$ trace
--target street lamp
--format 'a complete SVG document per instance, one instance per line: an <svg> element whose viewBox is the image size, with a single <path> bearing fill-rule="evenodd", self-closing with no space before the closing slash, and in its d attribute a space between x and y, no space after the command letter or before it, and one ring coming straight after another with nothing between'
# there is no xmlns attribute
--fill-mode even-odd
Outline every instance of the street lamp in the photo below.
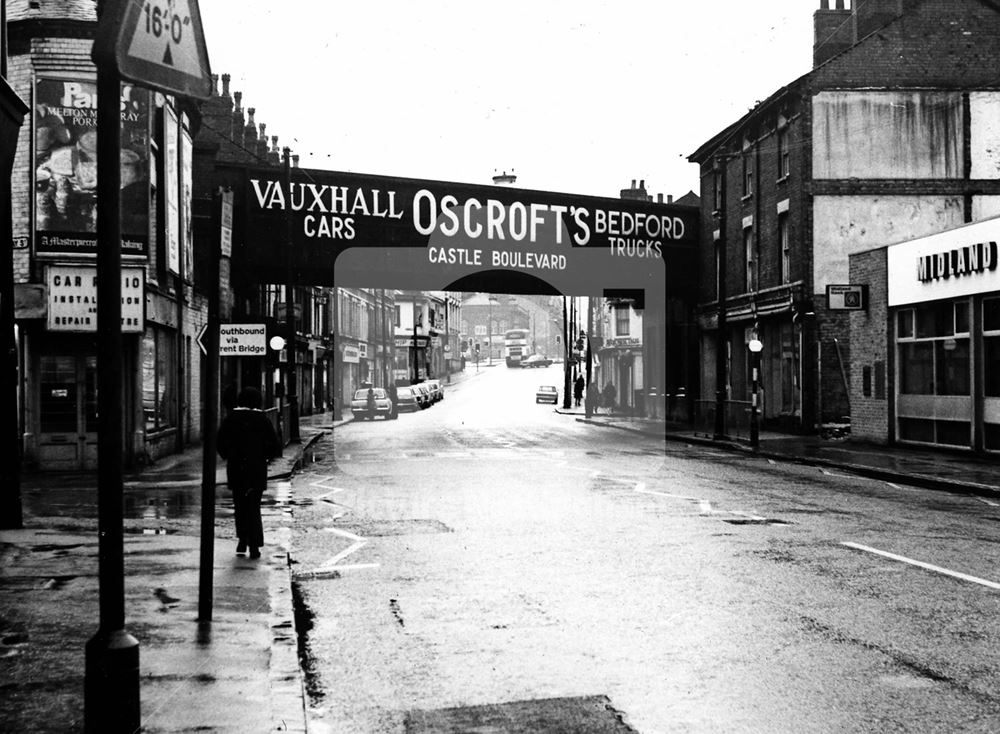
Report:
<svg viewBox="0 0 1000 734"><path fill-rule="evenodd" d="M760 355L763 346L761 341L755 336L748 342L748 347L751 353L752 371L752 384L750 426L750 444L752 448L757 449L759 445L758 387L759 379Z"/></svg>
<svg viewBox="0 0 1000 734"><path fill-rule="evenodd" d="M488 322L488 339L489 361L489 365L492 366L492 329L493 325L492 314L492 308L494 303L499 303L499 299L494 295L490 295L488 299L489 303Z"/></svg>

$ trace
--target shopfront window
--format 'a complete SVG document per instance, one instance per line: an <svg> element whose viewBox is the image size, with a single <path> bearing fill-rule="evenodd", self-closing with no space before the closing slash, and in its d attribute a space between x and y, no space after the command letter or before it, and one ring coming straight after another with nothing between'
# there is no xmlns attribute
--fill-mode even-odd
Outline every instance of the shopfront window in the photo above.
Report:
<svg viewBox="0 0 1000 734"><path fill-rule="evenodd" d="M897 341L900 370L900 393L912 395L971 395L971 364L969 330L969 301L945 301L921 305L915 308L901 310L897 315Z"/></svg>
<svg viewBox="0 0 1000 734"><path fill-rule="evenodd" d="M985 298L983 302L983 340L985 393L986 397L1000 397L1000 298Z"/></svg>
<svg viewBox="0 0 1000 734"><path fill-rule="evenodd" d="M142 377L143 381L142 396L146 430L148 434L177 426L176 405L176 361L174 332L154 327L147 327L144 335L142 347Z"/></svg>

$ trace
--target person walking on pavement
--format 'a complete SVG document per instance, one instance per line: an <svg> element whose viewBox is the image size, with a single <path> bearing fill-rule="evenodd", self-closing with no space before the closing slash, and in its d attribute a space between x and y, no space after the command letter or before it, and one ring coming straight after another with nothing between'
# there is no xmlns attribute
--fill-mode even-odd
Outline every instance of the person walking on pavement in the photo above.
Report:
<svg viewBox="0 0 1000 734"><path fill-rule="evenodd" d="M579 374L574 384L574 403L575 407L580 407L583 396L585 385L585 380L583 376Z"/></svg>
<svg viewBox="0 0 1000 734"><path fill-rule="evenodd" d="M604 388L602 398L602 403L607 409L608 414L611 414L615 405L616 400L616 390L612 382L608 382Z"/></svg>
<svg viewBox="0 0 1000 734"><path fill-rule="evenodd" d="M260 506L263 493L266 489L268 461L280 452L279 441L270 421L262 410L263 400L260 391L248 386L239 393L236 408L225 417L217 433L217 450L220 456L227 461L227 483L233 497L236 532L238 538L237 555L249 550L250 558L260 558L260 548L264 543Z"/></svg>
<svg viewBox="0 0 1000 734"><path fill-rule="evenodd" d="M587 386L586 393L586 411L587 417L597 413L600 405L601 398L599 389L594 381Z"/></svg>
<svg viewBox="0 0 1000 734"><path fill-rule="evenodd" d="M368 420L374 421L376 413L376 402L373 387L369 386L367 390L366 401L366 411Z"/></svg>
<svg viewBox="0 0 1000 734"><path fill-rule="evenodd" d="M394 381L389 384L387 391L391 403L390 412L390 419L394 419L398 418L398 391Z"/></svg>

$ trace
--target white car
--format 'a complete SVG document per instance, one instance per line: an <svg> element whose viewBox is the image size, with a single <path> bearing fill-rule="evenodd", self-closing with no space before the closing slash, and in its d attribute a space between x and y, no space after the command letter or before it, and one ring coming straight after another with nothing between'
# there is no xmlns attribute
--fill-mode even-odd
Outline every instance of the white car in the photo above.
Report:
<svg viewBox="0 0 1000 734"><path fill-rule="evenodd" d="M444 398L444 389L439 379L432 379L422 383L427 387L431 394L431 398L432 402L438 402Z"/></svg>
<svg viewBox="0 0 1000 734"><path fill-rule="evenodd" d="M369 412L368 403L368 394L369 388L363 388L356 391L351 402L351 410L355 419L367 419L374 420L376 415L381 415L386 419L394 418L391 399L383 388L370 388L374 396L374 410Z"/></svg>

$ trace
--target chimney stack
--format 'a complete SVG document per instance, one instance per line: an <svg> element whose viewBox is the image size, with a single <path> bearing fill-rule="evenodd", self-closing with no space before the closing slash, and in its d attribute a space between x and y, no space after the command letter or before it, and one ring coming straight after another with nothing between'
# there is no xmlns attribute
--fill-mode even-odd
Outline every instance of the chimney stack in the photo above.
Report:
<svg viewBox="0 0 1000 734"><path fill-rule="evenodd" d="M821 6L814 14L814 47L813 52L815 68L836 55L848 49L854 42L854 32L852 20L852 11L844 8L844 0L836 0L836 8L831 10L829 0L821 0Z"/></svg>
<svg viewBox="0 0 1000 734"><path fill-rule="evenodd" d="M228 74L223 74L221 77L223 86L222 89L222 95L226 97L230 96L230 84L231 76Z"/></svg>

